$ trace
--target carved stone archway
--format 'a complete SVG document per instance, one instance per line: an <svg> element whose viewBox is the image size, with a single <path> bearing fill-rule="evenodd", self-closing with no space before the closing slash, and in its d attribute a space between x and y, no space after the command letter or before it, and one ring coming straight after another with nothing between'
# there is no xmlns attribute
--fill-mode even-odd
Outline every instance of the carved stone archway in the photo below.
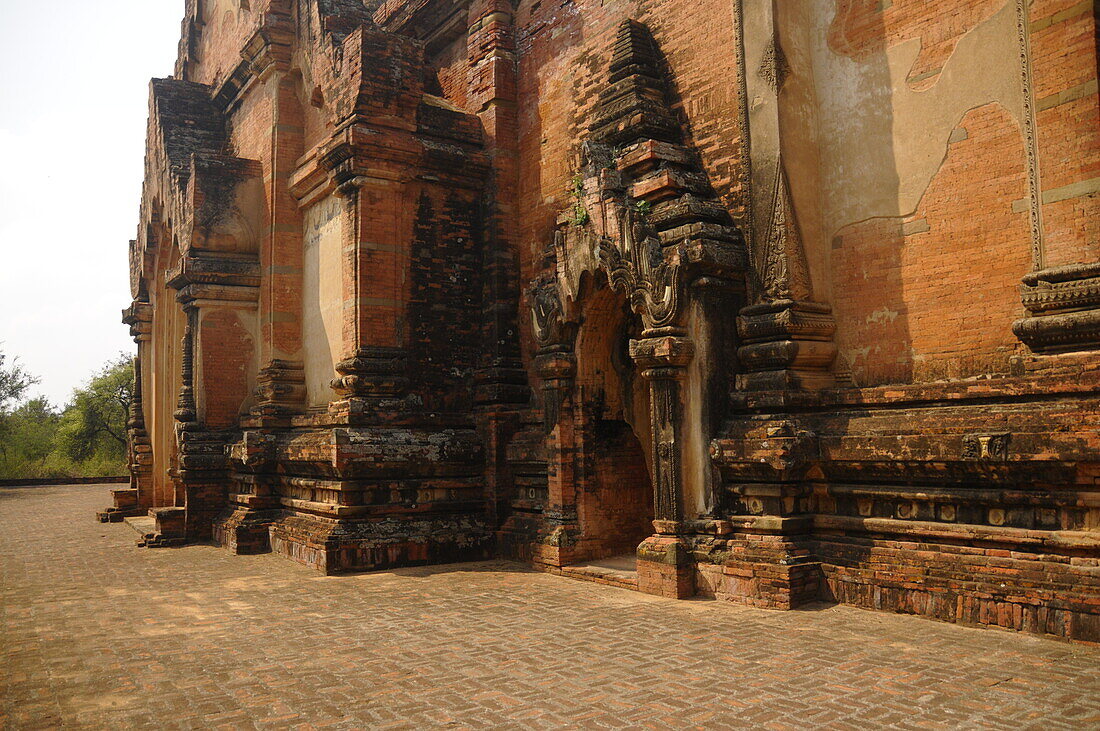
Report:
<svg viewBox="0 0 1100 731"><path fill-rule="evenodd" d="M549 497L548 521L556 522L549 534L549 561L565 559L579 537L574 506L567 500L575 483L577 436L574 424L577 365L576 338L591 289L583 283L600 278L624 297L641 324L639 335L629 343L629 354L648 393L648 452L654 491L654 533L639 546L638 581L642 591L679 597L692 594L692 575L683 538L687 391L689 367L701 346L691 335L689 302L711 287L732 293L743 286L745 255L741 238L724 207L716 199L694 151L684 143L682 132L668 101L669 91L659 52L645 25L625 20L616 37L607 88L601 93L581 156L581 169L572 180L573 205L561 216L541 274L528 290L537 345L536 373L542 379L547 437ZM696 382L697 400L710 398ZM705 451L687 458L706 460ZM706 444L696 433L695 444Z"/></svg>

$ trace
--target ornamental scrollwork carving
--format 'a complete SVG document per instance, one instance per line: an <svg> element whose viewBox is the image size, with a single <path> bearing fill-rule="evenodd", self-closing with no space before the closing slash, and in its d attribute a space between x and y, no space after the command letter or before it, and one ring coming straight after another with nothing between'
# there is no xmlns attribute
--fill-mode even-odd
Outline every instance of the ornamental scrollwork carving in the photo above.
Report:
<svg viewBox="0 0 1100 731"><path fill-rule="evenodd" d="M671 253L666 253L657 232L643 215L626 207L621 214L619 229L621 234L616 241L604 236L599 243L599 260L613 289L626 295L634 312L641 316L645 330L653 330L674 326L678 322L681 297L681 270L677 249L673 247Z"/></svg>
<svg viewBox="0 0 1100 731"><path fill-rule="evenodd" d="M563 313L563 306L558 281L549 275L538 278L528 289L527 294L531 312L533 333L540 350L571 349L576 329L575 323L567 322Z"/></svg>
<svg viewBox="0 0 1100 731"><path fill-rule="evenodd" d="M534 336L540 347L568 342L575 333L576 323L564 313L573 310L582 294L580 283L585 273L603 272L612 290L624 294L632 309L641 319L645 329L651 331L680 325L683 293L682 254L680 245L664 246L655 228L642 213L614 201L606 201L607 216L612 225L600 227L607 233L598 233L593 223L556 232L552 252L552 271L535 280L528 290Z"/></svg>

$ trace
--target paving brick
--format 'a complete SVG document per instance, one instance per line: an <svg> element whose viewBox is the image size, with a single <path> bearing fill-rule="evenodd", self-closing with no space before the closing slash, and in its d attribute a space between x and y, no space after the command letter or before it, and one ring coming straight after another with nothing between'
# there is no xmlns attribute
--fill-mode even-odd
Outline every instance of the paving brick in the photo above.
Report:
<svg viewBox="0 0 1100 731"><path fill-rule="evenodd" d="M1088 728L1100 721L1100 649L994 630L979 630L838 606L774 612L703 600L678 602L530 570L520 564L498 561L327 577L274 555L234 556L207 544L152 551L138 549L127 525L94 523L87 518L110 486L51 486L0 490L0 728L425 728L662 728L756 726L763 728Z"/></svg>

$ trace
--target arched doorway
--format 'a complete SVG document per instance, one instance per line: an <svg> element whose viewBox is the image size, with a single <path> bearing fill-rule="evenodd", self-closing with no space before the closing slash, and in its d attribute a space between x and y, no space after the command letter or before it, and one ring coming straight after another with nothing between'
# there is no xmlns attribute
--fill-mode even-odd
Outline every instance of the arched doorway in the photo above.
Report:
<svg viewBox="0 0 1100 731"><path fill-rule="evenodd" d="M638 335L641 327L622 295L612 292L602 274L586 280L587 290L580 300L584 303L575 348L577 367L574 396L577 442L575 493L580 536L574 554L576 562L634 554L639 543L653 532L653 491L651 477L649 394L629 354L629 340Z"/></svg>

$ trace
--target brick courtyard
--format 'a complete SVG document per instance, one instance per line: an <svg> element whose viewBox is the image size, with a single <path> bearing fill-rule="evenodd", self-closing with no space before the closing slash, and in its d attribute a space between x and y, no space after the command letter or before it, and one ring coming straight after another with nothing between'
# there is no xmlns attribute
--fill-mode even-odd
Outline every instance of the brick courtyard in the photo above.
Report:
<svg viewBox="0 0 1100 731"><path fill-rule="evenodd" d="M153 550L135 548L136 535L126 524L96 524L92 513L109 502L107 486L0 488L0 728L82 727L123 728L585 727L940 728L1100 728L1100 650L996 630L978 630L843 607L779 613L705 601L678 602L530 571L516 564L492 563L327 578L277 556L236 557L209 545Z"/></svg>

